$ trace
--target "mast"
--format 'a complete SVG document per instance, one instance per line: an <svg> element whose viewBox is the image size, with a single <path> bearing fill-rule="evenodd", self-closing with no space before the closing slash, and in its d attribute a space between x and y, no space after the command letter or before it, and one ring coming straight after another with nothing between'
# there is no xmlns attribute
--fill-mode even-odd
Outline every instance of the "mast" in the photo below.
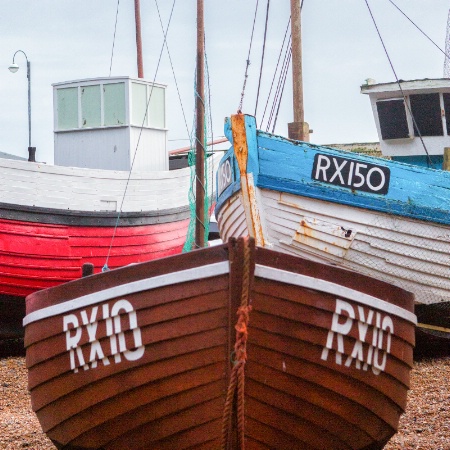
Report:
<svg viewBox="0 0 450 450"><path fill-rule="evenodd" d="M288 124L288 135L290 139L305 141L309 142L309 125L304 120L303 91L302 66L301 24L301 11L300 0L291 0L291 25L292 47L292 67L293 89L293 109L294 121Z"/></svg>
<svg viewBox="0 0 450 450"><path fill-rule="evenodd" d="M197 0L197 43L196 74L196 170L196 211L195 234L195 248L204 247L205 237L205 185L204 181L205 175L204 165L205 159L204 143L205 139L204 120L205 113L204 96L204 4L203 0Z"/></svg>
<svg viewBox="0 0 450 450"><path fill-rule="evenodd" d="M138 78L144 78L143 66L142 51L141 25L140 8L140 0L135 0L135 13L136 35L137 61Z"/></svg>

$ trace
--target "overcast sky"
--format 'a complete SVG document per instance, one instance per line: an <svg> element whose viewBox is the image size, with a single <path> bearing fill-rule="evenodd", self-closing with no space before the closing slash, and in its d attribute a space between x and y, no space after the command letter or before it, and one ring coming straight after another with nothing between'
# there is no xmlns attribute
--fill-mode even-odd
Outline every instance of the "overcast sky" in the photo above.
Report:
<svg viewBox="0 0 450 450"><path fill-rule="evenodd" d="M0 33L2 40L0 50L0 138L0 151L26 157L28 142L26 60L20 52L15 58L21 69L14 75L7 69L16 50L24 50L31 64L32 145L37 147L37 160L53 163L53 116L52 83L109 75L117 4L117 0L1 0ZM303 65L305 119L313 130L311 141L320 144L378 141L368 98L360 93L360 86L367 77L380 82L394 81L394 76L371 19L365 0L304 0L302 15ZM215 139L223 135L223 119L236 111L239 105L257 0L205 0L206 48L211 89L211 112ZM397 10L389 0L368 0L399 79L439 78L443 76L444 55ZM158 2L164 27L168 21L174 0L141 0L144 66L145 78L167 84L167 121L171 149L188 146L188 135L168 57L165 51L157 73L157 65L162 43L162 34L157 8ZM176 0L168 35L168 44L188 126L192 128L196 33L196 0ZM289 17L290 0L271 0L264 65L257 118L263 110ZM445 49L448 12L450 5L448 0L393 0L441 49ZM137 76L133 0L120 0L111 75ZM254 113L260 66L267 0L259 0L258 12L243 107L243 112ZM277 123L276 134L287 135L287 123L292 121L291 80L289 76Z"/></svg>

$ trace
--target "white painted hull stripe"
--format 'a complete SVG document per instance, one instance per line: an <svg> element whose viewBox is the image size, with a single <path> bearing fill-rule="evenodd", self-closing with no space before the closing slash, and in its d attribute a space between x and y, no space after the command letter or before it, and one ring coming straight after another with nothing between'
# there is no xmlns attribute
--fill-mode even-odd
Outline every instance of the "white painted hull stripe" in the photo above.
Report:
<svg viewBox="0 0 450 450"><path fill-rule="evenodd" d="M115 298L133 294L137 292L143 291L194 280L204 279L220 275L229 273L229 263L227 261L207 265L193 268L140 280L110 288L90 294L68 301L47 307L33 312L27 315L22 322L24 326L36 321L68 312L76 309L85 307Z"/></svg>
<svg viewBox="0 0 450 450"><path fill-rule="evenodd" d="M319 290L344 299L349 299L361 304L378 309L385 312L399 317L417 325L417 319L416 315L396 305L350 288L331 282L316 278L290 272L265 266L257 265L255 269L255 276L259 276L263 278L308 288L314 290Z"/></svg>
<svg viewBox="0 0 450 450"><path fill-rule="evenodd" d="M190 281L209 278L229 273L229 261L224 261L149 278L113 287L35 311L27 315L22 322L24 327L31 323L68 312L77 309L90 306L114 298L133 294L142 291ZM257 264L255 270L255 276L324 292L341 297L353 300L362 304L380 309L388 313L393 314L416 324L417 320L415 315L397 306L350 288L343 287L338 284L315 278Z"/></svg>

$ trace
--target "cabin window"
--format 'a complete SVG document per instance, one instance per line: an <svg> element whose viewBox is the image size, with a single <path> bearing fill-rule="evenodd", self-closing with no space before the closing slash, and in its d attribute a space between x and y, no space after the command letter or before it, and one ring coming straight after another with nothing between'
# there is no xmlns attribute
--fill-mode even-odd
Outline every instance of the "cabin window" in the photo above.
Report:
<svg viewBox="0 0 450 450"><path fill-rule="evenodd" d="M165 128L165 89L160 87L154 86L147 86L149 97L150 95L149 112L149 126L157 128Z"/></svg>
<svg viewBox="0 0 450 450"><path fill-rule="evenodd" d="M443 136L443 129L440 104L439 93L435 93L433 94L420 94L410 95L410 99L411 111L414 118L414 136Z"/></svg>
<svg viewBox="0 0 450 450"><path fill-rule="evenodd" d="M159 128L165 128L165 89L160 87L138 83L132 83L132 124L136 126L141 126ZM148 103L148 111L146 114L147 108Z"/></svg>
<svg viewBox="0 0 450 450"><path fill-rule="evenodd" d="M444 93L443 96L444 105L445 115L447 130L447 135L450 135L450 93Z"/></svg>
<svg viewBox="0 0 450 450"><path fill-rule="evenodd" d="M104 126L124 125L126 122L125 93L125 83L112 83L103 85L104 120Z"/></svg>
<svg viewBox="0 0 450 450"><path fill-rule="evenodd" d="M383 100L376 103L382 138L383 140L409 138L409 133L405 107L403 98L401 99L397 99Z"/></svg>
<svg viewBox="0 0 450 450"><path fill-rule="evenodd" d="M103 126L118 126L126 124L126 98L125 83L122 82L118 83L113 83L99 84L57 89L56 93L57 111L57 130L65 130L81 128L99 128ZM79 110L81 107L80 121L79 120Z"/></svg>
<svg viewBox="0 0 450 450"><path fill-rule="evenodd" d="M81 108L82 114L81 127L84 128L101 127L101 96L100 85L93 85L91 86L85 86L81 87Z"/></svg>
<svg viewBox="0 0 450 450"><path fill-rule="evenodd" d="M146 85L138 83L132 83L132 124L138 126L147 126L148 120L146 113L147 102L146 89Z"/></svg>
<svg viewBox="0 0 450 450"><path fill-rule="evenodd" d="M69 88L62 88L57 90L57 99L56 97L57 107L58 129L63 130L78 128L78 87L71 87Z"/></svg>

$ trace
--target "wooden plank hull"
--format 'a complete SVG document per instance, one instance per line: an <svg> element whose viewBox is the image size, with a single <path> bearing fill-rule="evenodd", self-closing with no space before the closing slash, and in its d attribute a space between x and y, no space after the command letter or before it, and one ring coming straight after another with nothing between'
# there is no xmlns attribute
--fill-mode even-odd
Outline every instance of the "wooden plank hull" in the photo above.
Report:
<svg viewBox="0 0 450 450"><path fill-rule="evenodd" d="M188 194L190 186L190 167L171 171L139 172L131 174L119 171L50 166L22 161L0 160L1 181L0 198L0 294L22 298L37 290L54 286L80 277L83 264L88 262L94 264L94 271L99 273L106 262L110 269L180 253L186 238L190 216L190 210ZM220 156L216 155L210 158L210 164L206 174L208 181L212 186L213 170Z"/></svg>
<svg viewBox="0 0 450 450"><path fill-rule="evenodd" d="M413 352L415 323L413 295L401 289L367 277L292 256L247 245L251 240L231 241L227 244L102 273L27 296L27 315L24 321L31 402L43 429L58 447L83 449L166 448L242 448L238 441L240 435L248 448L357 449L382 447L396 431L400 415L405 407ZM245 368L245 388L230 396L234 367L240 363ZM245 338L245 362L236 343L244 334ZM241 326L243 307L248 313L248 320ZM229 398L244 399L241 408Z"/></svg>
<svg viewBox="0 0 450 450"><path fill-rule="evenodd" d="M108 268L112 269L134 263L146 261L182 252L189 223L189 214L185 210L184 219L166 223L120 227L116 229L112 226L104 227L83 227L9 220L0 220L0 293L23 297L37 290L54 286L81 277L83 263L93 263L95 273L101 272L109 252Z"/></svg>
<svg viewBox="0 0 450 450"><path fill-rule="evenodd" d="M414 293L417 303L424 304L450 302L450 219L450 173L417 167L412 168L404 164L292 141L257 131L252 118L246 116L244 134L248 151L244 167L240 168L232 147L224 157L219 168L219 192L216 215L222 239L247 235L254 236L258 244L276 250L342 266L396 285ZM233 141L231 129L227 135Z"/></svg>

